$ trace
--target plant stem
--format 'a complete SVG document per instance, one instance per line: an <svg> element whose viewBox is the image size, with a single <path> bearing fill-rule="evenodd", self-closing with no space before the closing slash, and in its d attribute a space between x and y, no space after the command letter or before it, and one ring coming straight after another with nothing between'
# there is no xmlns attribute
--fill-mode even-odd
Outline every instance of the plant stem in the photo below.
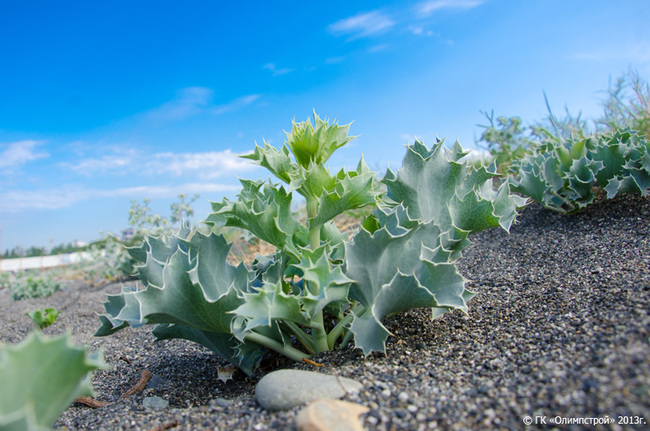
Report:
<svg viewBox="0 0 650 431"><path fill-rule="evenodd" d="M345 347L349 342L352 338L353 334L351 331L348 331L345 336L340 346L341 349Z"/></svg>
<svg viewBox="0 0 650 431"><path fill-rule="evenodd" d="M328 339L327 334L324 327L324 321L322 311L314 317L313 321L314 325L312 327L312 336L316 348L316 352L319 353L330 350L328 343Z"/></svg>
<svg viewBox="0 0 650 431"><path fill-rule="evenodd" d="M314 218L318 215L318 202L317 198L307 198L307 214L309 226L310 240L310 248L312 251L320 247L320 235L321 225L313 223ZM316 315L314 316L312 330L312 337L317 353L329 350L327 338L327 334L324 327L324 321L322 311L321 311ZM308 283L308 288L311 293L316 296L319 294L317 286L310 283Z"/></svg>
<svg viewBox="0 0 650 431"><path fill-rule="evenodd" d="M311 355L306 354L303 352L290 346L286 346L282 343L261 334L254 332L249 332L245 337L245 339L256 343L273 350L298 362L302 362L303 358L307 358Z"/></svg>
<svg viewBox="0 0 650 431"><path fill-rule="evenodd" d="M310 249L313 250L317 249L320 245L320 235L321 225L317 225L313 223L313 219L317 216L318 212L318 203L317 199L313 198L307 198L307 214L309 226L310 238Z"/></svg>
<svg viewBox="0 0 650 431"><path fill-rule="evenodd" d="M362 315L366 310L364 306L359 304L353 310L337 323L337 324L330 332L327 337L329 349L333 349L334 345L336 341L341 335L345 329L352 321L354 317L353 311L357 311L359 315Z"/></svg>
<svg viewBox="0 0 650 431"><path fill-rule="evenodd" d="M316 350L312 339L310 339L308 335L297 325L293 322L289 321L283 321L282 323L298 340L305 348L310 354L314 354Z"/></svg>

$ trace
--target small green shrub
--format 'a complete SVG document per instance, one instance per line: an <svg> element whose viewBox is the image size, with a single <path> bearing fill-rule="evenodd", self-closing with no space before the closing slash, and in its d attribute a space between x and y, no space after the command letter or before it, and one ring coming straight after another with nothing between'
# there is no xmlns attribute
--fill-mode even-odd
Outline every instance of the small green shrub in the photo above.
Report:
<svg viewBox="0 0 650 431"><path fill-rule="evenodd" d="M10 284L11 278L9 272L0 272L0 289L10 288L11 284L11 282Z"/></svg>
<svg viewBox="0 0 650 431"><path fill-rule="evenodd" d="M506 175L511 166L514 161L522 158L529 153L533 142L526 133L526 127L523 126L521 118L516 116L510 117L500 116L495 119L493 110L490 114L483 112L489 122L489 125L478 125L485 129L480 138L479 145L485 146L496 164L499 174Z"/></svg>
<svg viewBox="0 0 650 431"><path fill-rule="evenodd" d="M9 282L9 287L12 293L12 297L14 300L18 300L43 297L49 296L61 289L65 288L65 284L51 277L46 273L43 275L38 276L31 273L18 273L13 280Z"/></svg>
<svg viewBox="0 0 650 431"><path fill-rule="evenodd" d="M34 323L38 326L39 329L43 329L50 326L55 322L61 312L53 308L45 308L26 313L25 312L26 316L30 317Z"/></svg>
<svg viewBox="0 0 650 431"><path fill-rule="evenodd" d="M544 98L548 114L543 120L524 127L520 117L514 116L510 117L500 116L495 120L493 110L490 114L482 111L490 125L478 125L485 130L477 142L477 146L486 148L494 158L499 174L513 173L510 169L514 161L519 160L539 147L545 147L548 141L577 142L595 134L612 134L619 130L631 130L650 139L650 84L636 72L630 71L617 79L607 90L607 97L603 102L603 116L593 121L593 126L579 114L573 116L566 107L565 117L561 118L555 115L545 93Z"/></svg>
<svg viewBox="0 0 650 431"><path fill-rule="evenodd" d="M193 209L191 205L199 196L195 195L187 202L185 194L180 194L177 202L171 203L171 216L167 218L153 213L149 205L150 200L145 198L141 204L132 198L128 222L134 229L133 237L126 241L122 241L113 234L102 233L102 239L90 245L89 250L91 257L90 262L79 265L84 274L84 279L87 284L93 285L104 282L112 282L120 280L126 280L133 277L135 272L134 266L136 262L127 251L127 247L140 243L146 235L155 236L171 235L180 228L181 220L187 221L193 214Z"/></svg>
<svg viewBox="0 0 650 431"><path fill-rule="evenodd" d="M607 91L608 97L603 103L604 110L604 114L602 118L598 120L598 124L603 125L610 130L629 128L636 131L650 139L650 86L647 81L640 77L638 72L630 71L617 79L615 83L610 85Z"/></svg>
<svg viewBox="0 0 650 431"><path fill-rule="evenodd" d="M543 144L536 147L535 152L514 163L515 176L511 179L514 190L530 197L550 209L563 213L575 213L594 202L605 193L610 198L625 192L647 195L650 188L650 146L646 138L635 131L627 129L604 134L595 134L585 138L565 141L560 139L548 140Z"/></svg>

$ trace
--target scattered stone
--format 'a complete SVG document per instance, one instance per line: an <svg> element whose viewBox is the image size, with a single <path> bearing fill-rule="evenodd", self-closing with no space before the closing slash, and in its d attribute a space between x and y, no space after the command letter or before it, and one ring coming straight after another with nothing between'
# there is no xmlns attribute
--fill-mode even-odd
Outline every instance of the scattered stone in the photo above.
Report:
<svg viewBox="0 0 650 431"><path fill-rule="evenodd" d="M163 399L157 396L152 397L145 397L143 401L143 407L159 411L165 409L169 405L169 401Z"/></svg>
<svg viewBox="0 0 650 431"><path fill-rule="evenodd" d="M255 398L259 405L267 410L288 410L294 407L307 404L319 398L336 399L341 398L348 393L358 392L364 385L349 378L333 376L310 371L298 370L278 370L268 374L259 381L255 389Z"/></svg>
<svg viewBox="0 0 650 431"><path fill-rule="evenodd" d="M231 400L222 398L217 398L215 399L210 401L210 404L217 406L224 407L228 407L235 403L233 402L235 401Z"/></svg>
<svg viewBox="0 0 650 431"><path fill-rule="evenodd" d="M299 412L296 421L297 427L299 431L363 431L364 429L360 421L360 415L368 412L370 408L357 404L339 400L321 399L313 402Z"/></svg>
<svg viewBox="0 0 650 431"><path fill-rule="evenodd" d="M151 380L149 380L148 385L147 383L146 389L154 389L158 386L163 382L163 380L160 376L156 375L152 375Z"/></svg>
<svg viewBox="0 0 650 431"><path fill-rule="evenodd" d="M225 383L230 380L232 380L232 375L236 372L236 368L232 365L227 365L224 367L219 367L218 370L218 379Z"/></svg>

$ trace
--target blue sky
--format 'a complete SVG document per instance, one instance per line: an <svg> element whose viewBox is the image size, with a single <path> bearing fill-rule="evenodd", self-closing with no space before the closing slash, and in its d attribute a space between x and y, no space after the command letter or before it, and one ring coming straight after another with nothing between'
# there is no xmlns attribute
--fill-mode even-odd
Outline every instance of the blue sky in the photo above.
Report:
<svg viewBox="0 0 650 431"><path fill-rule="evenodd" d="M293 118L302 122L315 112L344 124L354 121L350 133L361 136L331 158L331 167L355 166L362 154L372 169L399 168L406 144L418 137L430 146L436 135L472 148L485 120L480 110L519 116L530 124L545 116L544 91L558 114L567 108L588 118L599 117L607 83L632 68L647 80L650 73L650 36L647 31L650 3L645 0L470 0L282 2L168 1L0 1L0 250L99 238L99 231L118 231L126 226L131 199L151 198L153 211L168 216L169 206L179 193L200 193L195 220L207 216L210 200L217 201L238 191L238 178L267 178L266 172L237 157L264 140L280 147Z"/></svg>

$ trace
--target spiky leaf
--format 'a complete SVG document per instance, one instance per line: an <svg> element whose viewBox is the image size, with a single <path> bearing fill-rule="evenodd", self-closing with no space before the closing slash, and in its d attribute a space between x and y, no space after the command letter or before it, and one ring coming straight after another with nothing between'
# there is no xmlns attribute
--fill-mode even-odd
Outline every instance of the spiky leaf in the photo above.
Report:
<svg viewBox="0 0 650 431"><path fill-rule="evenodd" d="M457 142L450 150L444 147L444 141L439 140L430 150L419 141L409 146L402 167L396 175L390 171L382 181L387 185L389 202L400 203L407 208L410 219L419 219L426 223L433 220L444 232L454 227L471 232L497 226L508 230L516 215L517 208L524 205L524 201L519 198L510 196L508 183L502 183L499 192L492 191L492 180L497 174L483 167L470 173L468 164L460 160L467 154ZM497 206L494 204L500 192L502 196Z"/></svg>
<svg viewBox="0 0 650 431"><path fill-rule="evenodd" d="M464 280L452 263L435 263L422 257L426 250L434 250L440 247L440 230L432 221L426 224L420 223L411 229L399 222L399 212L394 212L387 216L388 222L383 227L372 234L362 228L355 236L352 243L346 244L346 276L354 280L350 288L350 297L360 302L366 309L365 315L355 316L351 329L355 336L355 344L367 354L375 350L384 351L386 339L389 333L380 321L387 315L411 308L424 307L448 309L455 308L466 310Z"/></svg>
<svg viewBox="0 0 650 431"><path fill-rule="evenodd" d="M257 164L267 169L278 178L288 184L291 182L291 173L299 170L299 166L291 160L288 147L285 145L279 150L265 142L263 147L256 146L253 153L241 157L251 160Z"/></svg>
<svg viewBox="0 0 650 431"><path fill-rule="evenodd" d="M292 214L291 201L291 194L286 192L283 187L276 188L271 184L260 181L241 180L243 188L239 195L237 201L231 202L226 198L220 203L211 203L214 212L205 220L217 226L227 226L238 227L249 231L259 238L279 248L299 260L299 252L297 247L302 245L298 239L307 236L304 226L299 223Z"/></svg>
<svg viewBox="0 0 650 431"><path fill-rule="evenodd" d="M39 332L33 332L18 346L2 346L0 353L0 429L41 430L49 430L58 417L78 396L91 395L89 380L85 378L91 370L107 368L101 355L90 356L86 349L73 346L70 334L66 334L53 338L47 338Z"/></svg>
<svg viewBox="0 0 650 431"><path fill-rule="evenodd" d="M337 123L330 125L327 119L323 120L314 112L314 125L312 125L310 120L300 123L292 122L292 128L290 132L286 133L287 137L287 144L296 159L297 163L304 168L308 168L311 163L319 165L323 165L337 149L345 145L354 138L347 135L350 125L340 126Z"/></svg>
<svg viewBox="0 0 650 431"><path fill-rule="evenodd" d="M317 225L321 225L328 221L345 212L352 209L362 208L374 204L379 192L373 188L374 173L370 171L362 158L356 170L347 172L341 170L336 176L336 180L332 188L324 190L318 198L319 212L312 222Z"/></svg>
<svg viewBox="0 0 650 431"><path fill-rule="evenodd" d="M348 292L349 286L352 281L343 273L341 265L333 265L329 259L328 247L324 245L313 251L309 250L303 251L303 260L299 263L292 266L302 273L303 280L307 283L308 287L304 289L301 296L299 297L303 308L309 317L312 318L322 311L326 307L347 304Z"/></svg>
<svg viewBox="0 0 650 431"><path fill-rule="evenodd" d="M232 320L234 316L230 313L242 304L239 292L248 290L247 283L254 276L242 265L235 267L227 263L226 258L230 247L222 236L212 233L204 235L196 231L191 239L185 241L185 246L189 248L189 254L179 248L164 263L160 286L150 284L143 290L125 287L120 295L109 296L105 306L106 314L100 316L101 326L95 335L99 336L108 335L128 326L140 326L146 324L164 324L156 331L163 338L171 338L187 336L213 350L236 365L252 363L252 359L234 357L232 352L238 348L239 343L234 340L231 333ZM243 368L247 372L251 373L253 369ZM154 259L148 254L147 261Z"/></svg>

